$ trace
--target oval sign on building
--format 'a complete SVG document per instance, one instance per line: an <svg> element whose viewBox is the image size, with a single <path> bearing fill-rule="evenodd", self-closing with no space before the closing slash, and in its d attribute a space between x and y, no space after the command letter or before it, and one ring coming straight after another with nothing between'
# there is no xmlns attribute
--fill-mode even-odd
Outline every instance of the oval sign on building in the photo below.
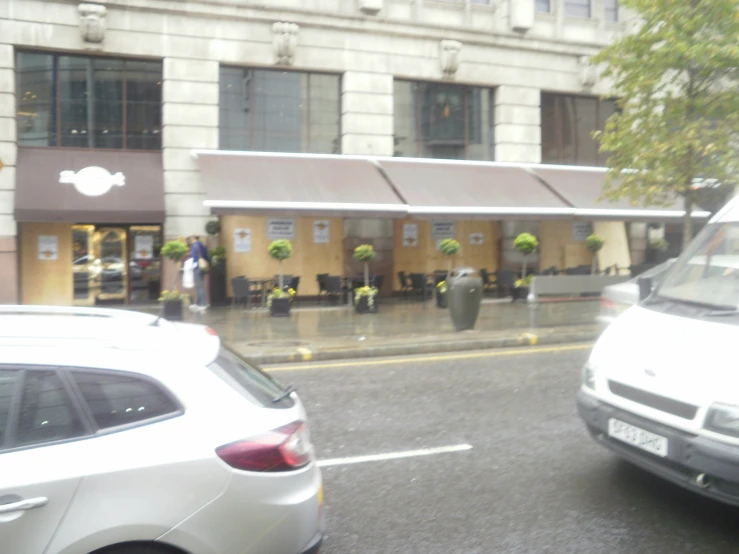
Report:
<svg viewBox="0 0 739 554"><path fill-rule="evenodd" d="M101 167L95 166L89 166L77 172L67 170L60 173L59 182L63 184L73 184L77 191L84 195L93 197L103 195L110 191L113 186L125 186L125 176L120 172L112 174L107 170Z"/></svg>

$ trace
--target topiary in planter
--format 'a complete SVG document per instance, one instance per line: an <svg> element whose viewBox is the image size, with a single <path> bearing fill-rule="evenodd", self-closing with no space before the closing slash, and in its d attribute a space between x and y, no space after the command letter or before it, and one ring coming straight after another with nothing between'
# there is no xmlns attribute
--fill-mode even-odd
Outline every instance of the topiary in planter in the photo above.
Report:
<svg viewBox="0 0 739 554"><path fill-rule="evenodd" d="M591 274L595 276L597 264L597 255L604 245L605 241L602 237L596 234L590 234L586 239L585 243L586 247L593 255Z"/></svg>
<svg viewBox="0 0 739 554"><path fill-rule="evenodd" d="M526 274L527 256L536 251L539 246L539 241L535 236L529 233L521 233L514 241L514 248L524 256L522 278L526 279Z"/></svg>
<svg viewBox="0 0 739 554"><path fill-rule="evenodd" d="M285 239L274 240L269 246L268 251L270 256L279 262L279 289L283 291L284 285L282 263L285 260L291 257L293 252L293 248L291 242Z"/></svg>

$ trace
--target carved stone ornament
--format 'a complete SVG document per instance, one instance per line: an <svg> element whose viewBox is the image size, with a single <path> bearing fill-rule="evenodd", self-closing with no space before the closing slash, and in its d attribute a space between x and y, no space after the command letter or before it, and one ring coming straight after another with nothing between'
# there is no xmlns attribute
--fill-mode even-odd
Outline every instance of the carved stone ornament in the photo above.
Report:
<svg viewBox="0 0 739 554"><path fill-rule="evenodd" d="M83 41L91 43L102 43L105 37L107 27L106 22L107 8L103 5L83 3L78 5L80 31Z"/></svg>
<svg viewBox="0 0 739 554"><path fill-rule="evenodd" d="M581 84L584 89L591 89L596 84L597 78L597 67L593 64L588 56L581 56L578 61L580 68L580 78Z"/></svg>
<svg viewBox="0 0 739 554"><path fill-rule="evenodd" d="M442 40L440 43L440 62L442 71L445 78L453 78L455 75L458 69L460 61L460 54L462 47L462 43L455 40Z"/></svg>
<svg viewBox="0 0 739 554"><path fill-rule="evenodd" d="M277 64L284 65L292 65L296 51L299 26L293 23L279 22L273 24L272 30L273 34L273 48L275 55Z"/></svg>
<svg viewBox="0 0 739 554"><path fill-rule="evenodd" d="M359 0L359 7L362 12L369 15L375 15L381 11L383 7L383 0Z"/></svg>

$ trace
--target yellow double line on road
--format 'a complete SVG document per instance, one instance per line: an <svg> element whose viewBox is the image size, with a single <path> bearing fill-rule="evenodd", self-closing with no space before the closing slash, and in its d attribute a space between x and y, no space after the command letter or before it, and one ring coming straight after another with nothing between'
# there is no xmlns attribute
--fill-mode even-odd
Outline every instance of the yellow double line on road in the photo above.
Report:
<svg viewBox="0 0 739 554"><path fill-rule="evenodd" d="M593 343L584 343L553 347L515 348L473 352L427 356L415 356L377 359L373 360L318 363L305 363L290 365L275 366L267 368L269 372L292 371L300 371L320 369L335 369L358 368L371 366L394 365L467 359L489 358L565 352L585 350L592 348Z"/></svg>

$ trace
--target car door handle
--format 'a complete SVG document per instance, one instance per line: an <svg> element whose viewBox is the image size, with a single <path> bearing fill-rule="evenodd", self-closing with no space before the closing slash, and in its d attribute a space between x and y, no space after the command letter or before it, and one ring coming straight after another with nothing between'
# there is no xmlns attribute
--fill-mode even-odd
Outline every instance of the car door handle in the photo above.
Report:
<svg viewBox="0 0 739 554"><path fill-rule="evenodd" d="M48 503L48 499L45 497L40 497L36 498L24 500L7 504L0 505L0 514L20 511L24 511L39 508L44 506Z"/></svg>

